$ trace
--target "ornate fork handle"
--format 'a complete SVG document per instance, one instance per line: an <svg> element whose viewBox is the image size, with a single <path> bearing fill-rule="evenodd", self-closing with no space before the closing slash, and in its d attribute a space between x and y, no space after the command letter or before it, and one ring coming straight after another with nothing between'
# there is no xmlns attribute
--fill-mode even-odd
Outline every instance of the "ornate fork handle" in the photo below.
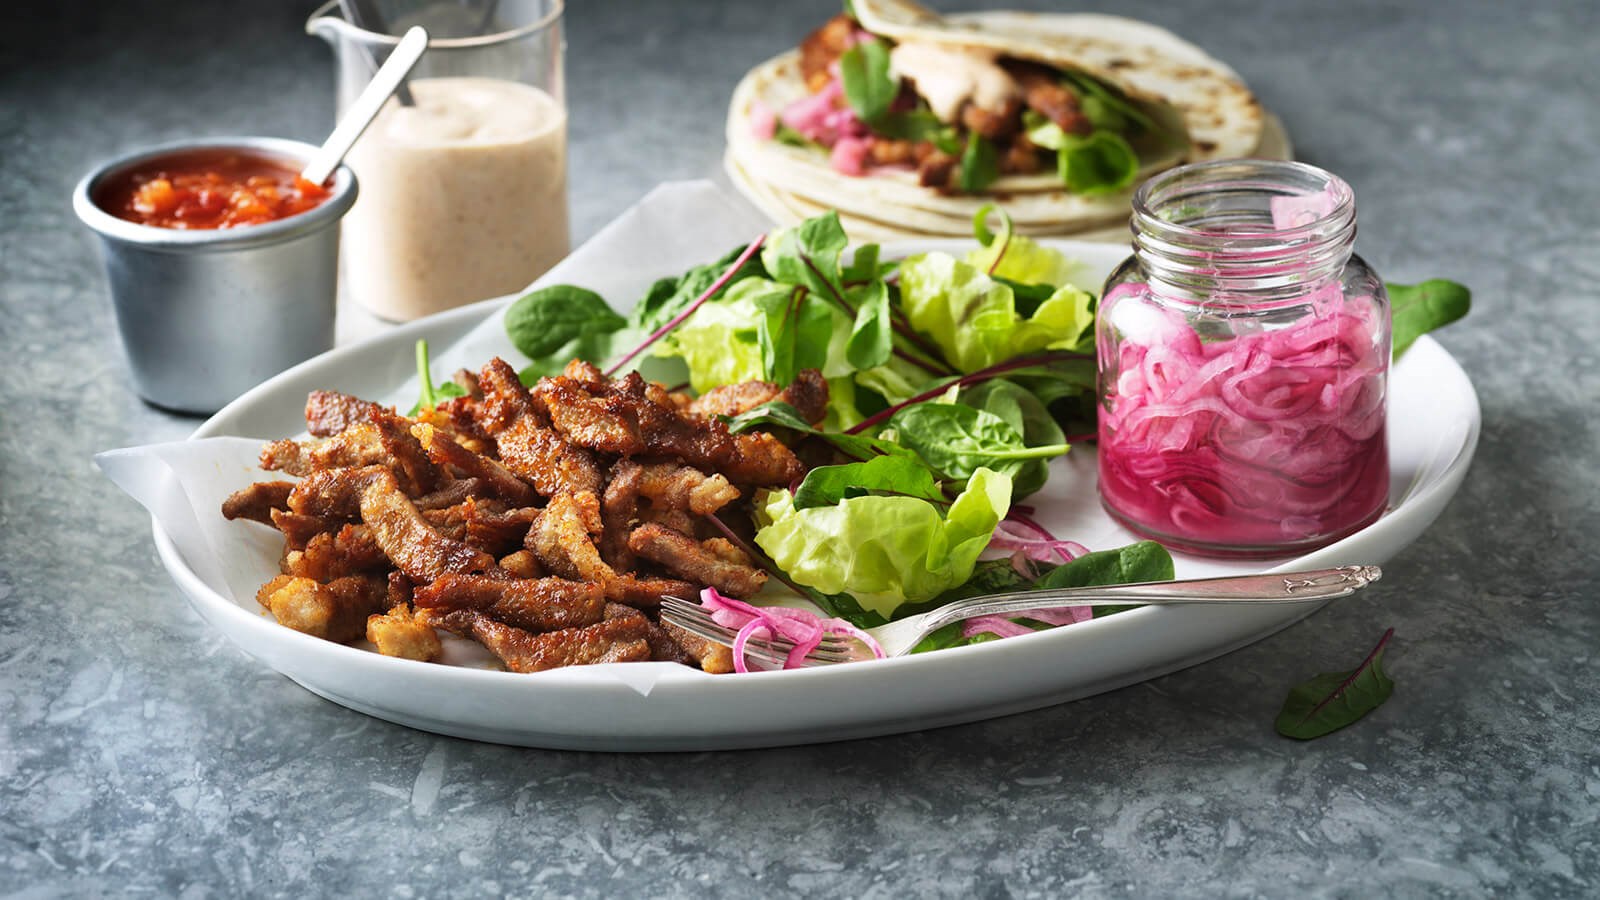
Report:
<svg viewBox="0 0 1600 900"><path fill-rule="evenodd" d="M955 603L930 613L920 625L926 632L950 623L990 614L1014 614L1036 609L1133 604L1175 605L1232 602L1259 604L1300 603L1344 597L1380 579L1382 570L1374 566L1348 566L1283 574L1265 574L1170 582L1154 582L995 594Z"/></svg>

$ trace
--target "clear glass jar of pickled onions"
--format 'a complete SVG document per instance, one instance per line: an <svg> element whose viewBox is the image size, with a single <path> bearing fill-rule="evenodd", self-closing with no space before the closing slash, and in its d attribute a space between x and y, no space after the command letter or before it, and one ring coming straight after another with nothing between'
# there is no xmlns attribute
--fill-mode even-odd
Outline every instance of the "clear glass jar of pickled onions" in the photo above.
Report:
<svg viewBox="0 0 1600 900"><path fill-rule="evenodd" d="M1099 374L1099 484L1102 502L1111 515L1132 530L1181 550L1219 556L1262 557L1303 552L1346 536L1377 519L1387 504L1386 386L1391 344L1388 300L1381 280L1352 249L1357 227L1353 192L1343 180L1311 165L1276 161L1226 160L1176 168L1145 183L1134 196L1133 254L1108 278L1096 327Z"/></svg>

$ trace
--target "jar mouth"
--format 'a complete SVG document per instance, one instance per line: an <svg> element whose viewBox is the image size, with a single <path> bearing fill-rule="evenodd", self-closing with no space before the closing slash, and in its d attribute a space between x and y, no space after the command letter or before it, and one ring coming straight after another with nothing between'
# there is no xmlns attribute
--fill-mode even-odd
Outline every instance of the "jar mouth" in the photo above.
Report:
<svg viewBox="0 0 1600 900"><path fill-rule="evenodd" d="M1135 192L1131 223L1134 247L1152 282L1180 294L1212 294L1219 291L1268 296L1289 295L1337 276L1352 252L1356 228L1355 195L1347 183L1329 172L1304 163L1262 160L1220 160L1175 168L1151 178Z"/></svg>

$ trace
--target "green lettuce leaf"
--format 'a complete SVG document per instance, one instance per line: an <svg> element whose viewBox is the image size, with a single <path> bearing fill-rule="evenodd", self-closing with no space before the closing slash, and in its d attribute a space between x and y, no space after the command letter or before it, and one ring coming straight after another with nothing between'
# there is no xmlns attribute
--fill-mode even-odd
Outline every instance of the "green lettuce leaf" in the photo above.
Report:
<svg viewBox="0 0 1600 900"><path fill-rule="evenodd" d="M1000 519L1010 507L1011 480L1002 474L980 468L972 477L967 488L942 515L933 503L907 496L863 496L847 498L832 506L798 510L789 491L768 492L758 504L755 541L792 580L826 594L850 594L863 610L888 618L901 605L929 600L967 580Z"/></svg>
<svg viewBox="0 0 1600 900"><path fill-rule="evenodd" d="M999 233L990 233L986 224L989 216L999 210L995 204L988 204L979 210L974 219L974 233L981 246L965 255L964 261L976 269L1001 279L1028 285L1044 285L1054 288L1087 284L1091 279L1087 266L1053 249L1042 246L1029 237L1014 234L1011 218L1000 210L1001 226Z"/></svg>
<svg viewBox="0 0 1600 900"><path fill-rule="evenodd" d="M1085 196L1104 195L1124 190L1132 185L1137 176L1139 165L1137 154L1125 138L1112 130L1096 130L1087 135L1068 134L1054 122L1030 110L1024 114L1025 131L1030 141L1038 146L1057 151L1058 176L1068 191Z"/></svg>
<svg viewBox="0 0 1600 900"><path fill-rule="evenodd" d="M889 47L881 41L869 40L855 44L843 53L839 61L839 72L844 95L848 103L864 122L872 123L886 114L899 92L899 80L890 74Z"/></svg>
<svg viewBox="0 0 1600 900"><path fill-rule="evenodd" d="M973 372L1014 357L1048 349L1079 350L1093 339L1093 296L1071 285L1061 286L1027 318L1019 312L1013 288L994 280L970 264L943 253L935 252L904 259L900 267L902 305L911 326L930 337L954 366L964 372Z"/></svg>
<svg viewBox="0 0 1600 900"><path fill-rule="evenodd" d="M722 299L706 303L652 348L653 355L660 357L681 357L688 369L690 384L696 392L703 393L717 386L762 378L765 374L757 323L762 314L752 298L765 282L761 279L747 279L734 286Z"/></svg>

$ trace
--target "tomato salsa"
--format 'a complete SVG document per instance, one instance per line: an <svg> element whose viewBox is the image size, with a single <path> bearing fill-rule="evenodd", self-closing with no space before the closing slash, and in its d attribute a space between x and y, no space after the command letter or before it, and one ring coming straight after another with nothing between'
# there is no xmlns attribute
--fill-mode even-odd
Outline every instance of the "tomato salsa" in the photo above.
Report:
<svg viewBox="0 0 1600 900"><path fill-rule="evenodd" d="M173 229L226 229L280 220L315 207L329 197L329 191L300 177L297 167L284 160L229 148L216 148L180 152L151 161L127 173L98 192L97 205L117 217L140 224Z"/></svg>

